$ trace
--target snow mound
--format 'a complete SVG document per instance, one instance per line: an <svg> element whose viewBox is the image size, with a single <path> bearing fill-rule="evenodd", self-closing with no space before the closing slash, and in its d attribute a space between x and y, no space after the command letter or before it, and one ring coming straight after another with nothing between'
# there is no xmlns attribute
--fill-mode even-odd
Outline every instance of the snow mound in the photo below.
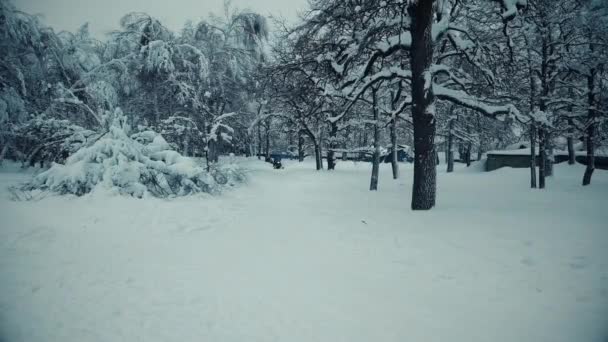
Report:
<svg viewBox="0 0 608 342"><path fill-rule="evenodd" d="M236 165L225 165L215 166L208 171L192 158L185 157L173 150L161 135L152 131L141 132L130 136L126 118L119 109L105 117L107 130L90 144L81 148L69 157L64 164L55 163L47 170L39 174L19 189L25 192L40 191L61 194L73 194L79 196L86 194L100 187L111 192L142 198L148 194L157 197L181 196L196 193L218 193L223 185L233 185L244 180L244 175ZM32 198L27 195L22 198Z"/></svg>

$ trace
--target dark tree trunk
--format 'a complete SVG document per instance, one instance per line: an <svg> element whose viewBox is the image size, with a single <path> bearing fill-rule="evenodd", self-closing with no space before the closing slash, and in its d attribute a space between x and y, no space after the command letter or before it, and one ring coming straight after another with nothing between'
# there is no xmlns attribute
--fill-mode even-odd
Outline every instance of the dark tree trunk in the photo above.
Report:
<svg viewBox="0 0 608 342"><path fill-rule="evenodd" d="M315 156L316 166L316 170L322 170L323 168L322 157L322 153L320 143L315 140L314 143Z"/></svg>
<svg viewBox="0 0 608 342"><path fill-rule="evenodd" d="M268 159L270 158L270 122L267 122L265 128L265 158Z"/></svg>
<svg viewBox="0 0 608 342"><path fill-rule="evenodd" d="M298 160L299 162L303 162L304 158L304 135L303 135L301 130L299 131L298 132Z"/></svg>
<svg viewBox="0 0 608 342"><path fill-rule="evenodd" d="M397 136L397 116L395 116L391 123L390 135L392 148L391 159L391 163L393 179L399 179L398 151Z"/></svg>
<svg viewBox="0 0 608 342"><path fill-rule="evenodd" d="M453 172L454 166L454 152L453 139L454 119L450 116L448 130L447 151L446 150L447 158L447 171L448 173Z"/></svg>
<svg viewBox="0 0 608 342"><path fill-rule="evenodd" d="M592 175L595 169L595 139L597 126L596 121L596 112L595 85L596 69L592 68L587 78L588 88L588 106L589 104L588 115L587 130L586 139L587 163L583 179L583 186L589 185L591 182ZM591 46L591 51L593 51L593 46Z"/></svg>
<svg viewBox="0 0 608 342"><path fill-rule="evenodd" d="M595 157L594 134L595 136L594 128L592 123L588 129L586 141L587 147L587 163L583 179L583 186L589 185L591 182L592 175L595 169Z"/></svg>
<svg viewBox="0 0 608 342"><path fill-rule="evenodd" d="M539 188L544 190L545 186L545 177L546 175L545 170L547 157L546 154L546 139L544 130L545 129L541 128L538 130L539 152Z"/></svg>
<svg viewBox="0 0 608 342"><path fill-rule="evenodd" d="M472 143L470 142L467 143L465 158L467 167L470 167L471 163L471 157Z"/></svg>
<svg viewBox="0 0 608 342"><path fill-rule="evenodd" d="M417 1L409 5L408 11L412 20L411 29L412 41L410 55L410 62L412 74L412 111L414 134L414 175L411 208L415 210L428 210L435 206L436 194L436 154L434 141L436 132L434 107L435 99L431 89L425 89L426 81L426 75L429 71L433 60L432 25L434 14L434 1Z"/></svg>
<svg viewBox="0 0 608 342"><path fill-rule="evenodd" d="M378 183L380 156L380 138L379 115L377 107L376 89L372 88L372 107L374 124L373 137L373 144L374 148L372 164L372 171L370 183L370 191L374 191L377 190Z"/></svg>
<svg viewBox="0 0 608 342"><path fill-rule="evenodd" d="M545 148L546 152L545 175L546 177L550 177L553 176L553 168L554 162L553 145L552 140L550 132L545 132L545 138L546 144Z"/></svg>
<svg viewBox="0 0 608 342"><path fill-rule="evenodd" d="M334 170L336 165L335 157L335 153L334 149L338 146L336 144L337 134L338 130L337 123L333 122L332 124L331 122L330 133L330 140L329 147L327 153L327 166L328 170Z"/></svg>
<svg viewBox="0 0 608 342"><path fill-rule="evenodd" d="M261 123L262 122L258 122L257 127L258 145L258 147L257 156L260 160L263 153L262 142Z"/></svg>
<svg viewBox="0 0 608 342"><path fill-rule="evenodd" d="M484 141L482 133L481 116L482 115L477 115L477 131L479 138L479 143L477 151L477 161L481 160L483 156L483 151Z"/></svg>
<svg viewBox="0 0 608 342"><path fill-rule="evenodd" d="M530 160L531 182L531 188L536 188L537 186L536 167L536 159L537 161L536 154L536 129L534 125L533 124L530 128Z"/></svg>
<svg viewBox="0 0 608 342"><path fill-rule="evenodd" d="M568 119L568 124L569 124L567 141L568 155L568 165L572 165L576 163L575 157L574 140L574 127L572 119Z"/></svg>

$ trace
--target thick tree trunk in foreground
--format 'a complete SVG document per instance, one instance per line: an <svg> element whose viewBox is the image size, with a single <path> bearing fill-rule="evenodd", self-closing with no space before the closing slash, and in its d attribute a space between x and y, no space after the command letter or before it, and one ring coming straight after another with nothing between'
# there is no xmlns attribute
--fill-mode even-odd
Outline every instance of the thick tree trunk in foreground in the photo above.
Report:
<svg viewBox="0 0 608 342"><path fill-rule="evenodd" d="M372 88L372 107L374 124L373 139L373 143L374 149L372 163L372 171L370 183L370 191L377 191L380 157L380 138L379 115L377 107L377 103L376 90Z"/></svg>
<svg viewBox="0 0 608 342"><path fill-rule="evenodd" d="M531 182L531 188L537 188L536 165L536 130L535 126L532 125L530 128L530 160Z"/></svg>
<svg viewBox="0 0 608 342"><path fill-rule="evenodd" d="M412 41L410 55L410 62L412 74L412 111L414 134L414 175L411 208L415 210L427 210L434 207L436 195L436 156L434 140L436 132L434 106L435 99L431 89L425 89L426 77L432 63L433 57L432 26L434 1L418 1L408 6L408 11L412 19Z"/></svg>
<svg viewBox="0 0 608 342"><path fill-rule="evenodd" d="M391 130L390 128L392 150L391 157L391 163L393 179L399 179L398 151L397 138L397 116L395 116L391 123Z"/></svg>

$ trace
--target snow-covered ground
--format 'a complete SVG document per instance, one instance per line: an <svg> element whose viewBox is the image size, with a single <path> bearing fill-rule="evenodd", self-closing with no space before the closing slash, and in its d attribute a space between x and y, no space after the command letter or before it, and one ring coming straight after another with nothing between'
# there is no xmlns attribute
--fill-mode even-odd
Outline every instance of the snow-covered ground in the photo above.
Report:
<svg viewBox="0 0 608 342"><path fill-rule="evenodd" d="M455 174L439 173L438 206L430 212L410 212L411 166L402 166L402 180L392 181L388 163L382 166L378 193L368 192L370 164L340 163L336 172L314 172L312 163L287 162L284 170L272 170L269 164L250 160L242 162L251 170L249 183L215 198L205 195L169 200L116 197L95 194L84 197L47 198L37 202L11 202L6 187L26 178L9 166L0 170L0 340L8 342L179 341L241 342L268 341L386 342L397 341L535 341L607 341L608 327L608 172L596 170L591 187L580 187L583 166L558 165L546 191L530 190L527 169L502 169L489 173L479 172L479 165L467 169L458 163Z"/></svg>

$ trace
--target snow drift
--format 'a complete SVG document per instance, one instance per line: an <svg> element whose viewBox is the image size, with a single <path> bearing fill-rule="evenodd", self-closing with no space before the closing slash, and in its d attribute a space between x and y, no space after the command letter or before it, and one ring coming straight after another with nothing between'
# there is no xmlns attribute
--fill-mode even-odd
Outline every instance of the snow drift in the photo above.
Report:
<svg viewBox="0 0 608 342"><path fill-rule="evenodd" d="M129 136L130 128L123 113L118 109L104 116L105 130L99 136L67 158L65 164L54 163L49 169L37 175L18 190L25 192L39 191L66 194L83 195L101 187L112 192L141 198L148 194L159 197L179 196L202 192L209 193L217 193L224 185L233 185L244 180L244 174L234 165L215 166L208 171L194 159L183 156L172 148L161 135L153 131L144 131ZM32 198L26 194L25 198Z"/></svg>

